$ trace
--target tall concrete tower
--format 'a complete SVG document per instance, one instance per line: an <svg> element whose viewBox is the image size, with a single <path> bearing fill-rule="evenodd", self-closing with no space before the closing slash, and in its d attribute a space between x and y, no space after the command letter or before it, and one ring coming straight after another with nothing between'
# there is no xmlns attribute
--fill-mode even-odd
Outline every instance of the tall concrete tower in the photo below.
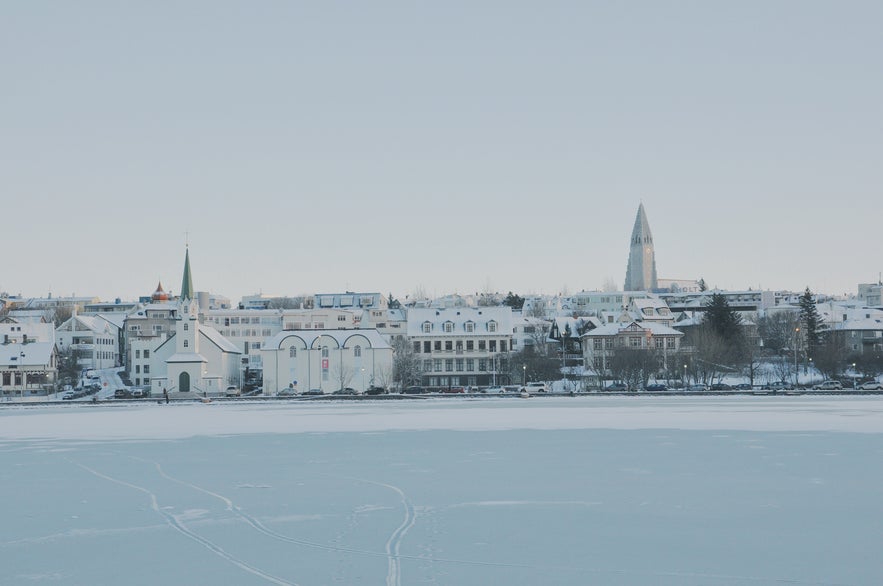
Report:
<svg viewBox="0 0 883 586"><path fill-rule="evenodd" d="M648 291L657 288L657 276L653 240L646 214L642 202L638 209L631 238L629 256L624 286L624 291Z"/></svg>

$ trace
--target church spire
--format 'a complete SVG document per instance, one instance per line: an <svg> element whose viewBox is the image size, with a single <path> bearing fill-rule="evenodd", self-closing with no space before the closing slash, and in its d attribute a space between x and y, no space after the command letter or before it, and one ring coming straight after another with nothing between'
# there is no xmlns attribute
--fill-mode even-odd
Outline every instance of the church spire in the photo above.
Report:
<svg viewBox="0 0 883 586"><path fill-rule="evenodd" d="M190 300L194 299L193 285L190 266L189 255L189 245L186 249L184 269L180 295L181 300Z"/></svg>
<svg viewBox="0 0 883 586"><path fill-rule="evenodd" d="M643 203L638 208L630 243L630 250L625 281L623 289L627 291L651 291L657 288L657 278L653 240Z"/></svg>

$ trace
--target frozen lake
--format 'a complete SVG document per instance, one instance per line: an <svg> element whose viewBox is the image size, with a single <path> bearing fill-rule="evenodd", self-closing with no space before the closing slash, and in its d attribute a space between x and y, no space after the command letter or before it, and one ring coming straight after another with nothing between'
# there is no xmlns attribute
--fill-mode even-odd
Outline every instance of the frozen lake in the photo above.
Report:
<svg viewBox="0 0 883 586"><path fill-rule="evenodd" d="M0 410L0 584L325 585L329 584L550 585L710 585L775 584L876 585L883 582L883 400L875 397L794 397L577 397L469 400L454 398L406 401L239 403L104 406L8 407Z"/></svg>

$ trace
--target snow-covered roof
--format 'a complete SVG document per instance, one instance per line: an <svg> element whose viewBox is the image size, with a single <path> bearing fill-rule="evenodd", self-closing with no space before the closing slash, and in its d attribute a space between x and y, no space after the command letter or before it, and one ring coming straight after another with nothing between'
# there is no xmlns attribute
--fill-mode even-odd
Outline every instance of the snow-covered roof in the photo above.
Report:
<svg viewBox="0 0 883 586"><path fill-rule="evenodd" d="M223 336L215 329L209 326L201 325L198 331L223 351L230 353L241 354L241 352L236 345Z"/></svg>
<svg viewBox="0 0 883 586"><path fill-rule="evenodd" d="M683 336L683 333L675 329L656 322L635 322L623 323L606 324L592 330L583 335L585 337L615 336L628 329L633 325L643 330L649 330L653 336Z"/></svg>
<svg viewBox="0 0 883 586"><path fill-rule="evenodd" d="M409 336L424 336L428 335L423 331L423 324L428 322L433 324L431 335L435 336L444 335L462 335L466 332L465 323L472 322L477 326L474 334L508 335L512 333L513 314L509 306L503 307L480 307L434 308L413 308L408 311L408 317L407 328ZM496 331L490 332L484 327L491 321L496 323ZM447 322L451 322L453 326L450 332L445 332L443 327L438 327Z"/></svg>
<svg viewBox="0 0 883 586"><path fill-rule="evenodd" d="M35 342L26 344L10 344L0 345L0 366L37 367L44 367L50 364L55 345L50 342Z"/></svg>
<svg viewBox="0 0 883 586"><path fill-rule="evenodd" d="M350 338L359 337L367 339L371 347L375 349L392 348L386 339L375 329L347 329L343 330L286 330L266 340L263 349L268 350L276 350L283 347L283 343L286 339L297 338L302 339L307 347L312 347L316 340L321 337L334 339L338 346L346 346Z"/></svg>

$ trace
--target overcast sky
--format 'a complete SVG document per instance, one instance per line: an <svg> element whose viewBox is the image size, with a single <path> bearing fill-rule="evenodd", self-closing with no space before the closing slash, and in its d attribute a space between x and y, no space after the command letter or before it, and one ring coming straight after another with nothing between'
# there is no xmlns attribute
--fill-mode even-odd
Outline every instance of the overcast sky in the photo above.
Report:
<svg viewBox="0 0 883 586"><path fill-rule="evenodd" d="M238 298L258 292L284 295L351 290L410 295L503 291L553 293L601 288L609 279L622 286L636 209L643 200L654 235L659 278L704 278L710 286L852 292L858 282L875 282L883 266L883 4L877 1L609 2L426 1L379 2L211 1L171 2L3 2L0 16L0 235L5 246L0 269L0 291L31 296L78 294L132 299L152 292L158 280L177 293L188 232L195 288Z"/></svg>

